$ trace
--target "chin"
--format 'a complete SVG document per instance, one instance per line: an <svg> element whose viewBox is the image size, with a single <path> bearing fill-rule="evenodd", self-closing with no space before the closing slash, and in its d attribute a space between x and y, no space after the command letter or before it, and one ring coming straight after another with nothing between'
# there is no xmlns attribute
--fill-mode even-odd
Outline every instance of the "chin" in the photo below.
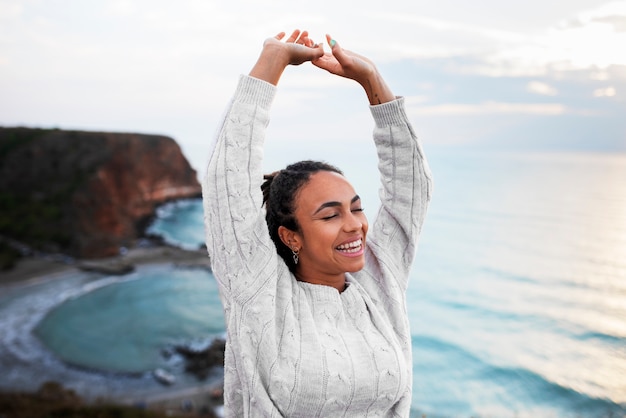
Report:
<svg viewBox="0 0 626 418"><path fill-rule="evenodd" d="M363 258L360 262L356 262L346 270L346 272L353 273L362 270L365 264L365 260Z"/></svg>

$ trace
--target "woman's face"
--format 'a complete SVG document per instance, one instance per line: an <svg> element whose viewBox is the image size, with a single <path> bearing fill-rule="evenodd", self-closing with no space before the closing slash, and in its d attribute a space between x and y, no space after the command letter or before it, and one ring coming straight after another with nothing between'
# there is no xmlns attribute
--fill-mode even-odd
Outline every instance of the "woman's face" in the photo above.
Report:
<svg viewBox="0 0 626 418"><path fill-rule="evenodd" d="M308 182L300 189L295 202L295 216L301 229L296 235L300 250L297 271L298 279L313 283L323 284L339 279L343 280L346 272L356 272L364 267L364 252L368 223L362 208L360 199L349 182L340 174L327 171L319 171L311 176Z"/></svg>

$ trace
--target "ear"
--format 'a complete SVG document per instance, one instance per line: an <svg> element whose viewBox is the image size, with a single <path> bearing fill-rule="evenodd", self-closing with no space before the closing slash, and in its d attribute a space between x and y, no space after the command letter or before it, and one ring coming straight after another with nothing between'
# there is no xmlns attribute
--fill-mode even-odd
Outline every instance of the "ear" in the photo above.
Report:
<svg viewBox="0 0 626 418"><path fill-rule="evenodd" d="M282 242L289 248L293 250L294 248L297 249L301 248L301 245L298 233L287 228L283 226L279 226L278 230L278 234Z"/></svg>

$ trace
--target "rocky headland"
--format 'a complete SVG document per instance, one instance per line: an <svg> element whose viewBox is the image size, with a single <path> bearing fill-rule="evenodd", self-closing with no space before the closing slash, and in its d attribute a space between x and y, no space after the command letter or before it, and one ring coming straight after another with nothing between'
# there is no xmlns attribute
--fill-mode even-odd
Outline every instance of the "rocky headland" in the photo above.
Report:
<svg viewBox="0 0 626 418"><path fill-rule="evenodd" d="M199 196L201 191L196 172L190 165L173 139L165 136L125 133L91 132L16 127L0 129L0 233L6 250L8 242L15 251L15 243L22 243L26 247L49 253L59 253L78 258L97 258L113 256L119 253L121 247L132 246L154 214L157 206L170 200Z"/></svg>

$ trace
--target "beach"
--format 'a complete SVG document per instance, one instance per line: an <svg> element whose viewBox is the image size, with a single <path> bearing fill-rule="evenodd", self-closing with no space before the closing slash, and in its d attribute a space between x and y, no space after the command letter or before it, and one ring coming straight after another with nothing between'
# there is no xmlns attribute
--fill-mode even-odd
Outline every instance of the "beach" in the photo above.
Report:
<svg viewBox="0 0 626 418"><path fill-rule="evenodd" d="M12 270L0 272L0 327L4 329L0 334L0 365L4 375L0 380L0 392L35 392L45 381L55 381L74 391L87 402L99 402L103 401L164 411L178 415L193 414L209 411L218 411L222 401L221 369L217 367L205 381L186 380L169 386L159 382L149 373L137 374L111 373L83 369L65 364L42 346L30 332L46 313L63 301L74 296L73 289L81 287L85 276L92 277L116 277L123 278L125 273L141 268L163 265L170 267L210 269L209 259L204 249L190 251L170 246L143 242L145 244L121 251L119 256L103 259L75 260L59 256L35 256L23 257ZM64 295L52 299L50 295Z"/></svg>

